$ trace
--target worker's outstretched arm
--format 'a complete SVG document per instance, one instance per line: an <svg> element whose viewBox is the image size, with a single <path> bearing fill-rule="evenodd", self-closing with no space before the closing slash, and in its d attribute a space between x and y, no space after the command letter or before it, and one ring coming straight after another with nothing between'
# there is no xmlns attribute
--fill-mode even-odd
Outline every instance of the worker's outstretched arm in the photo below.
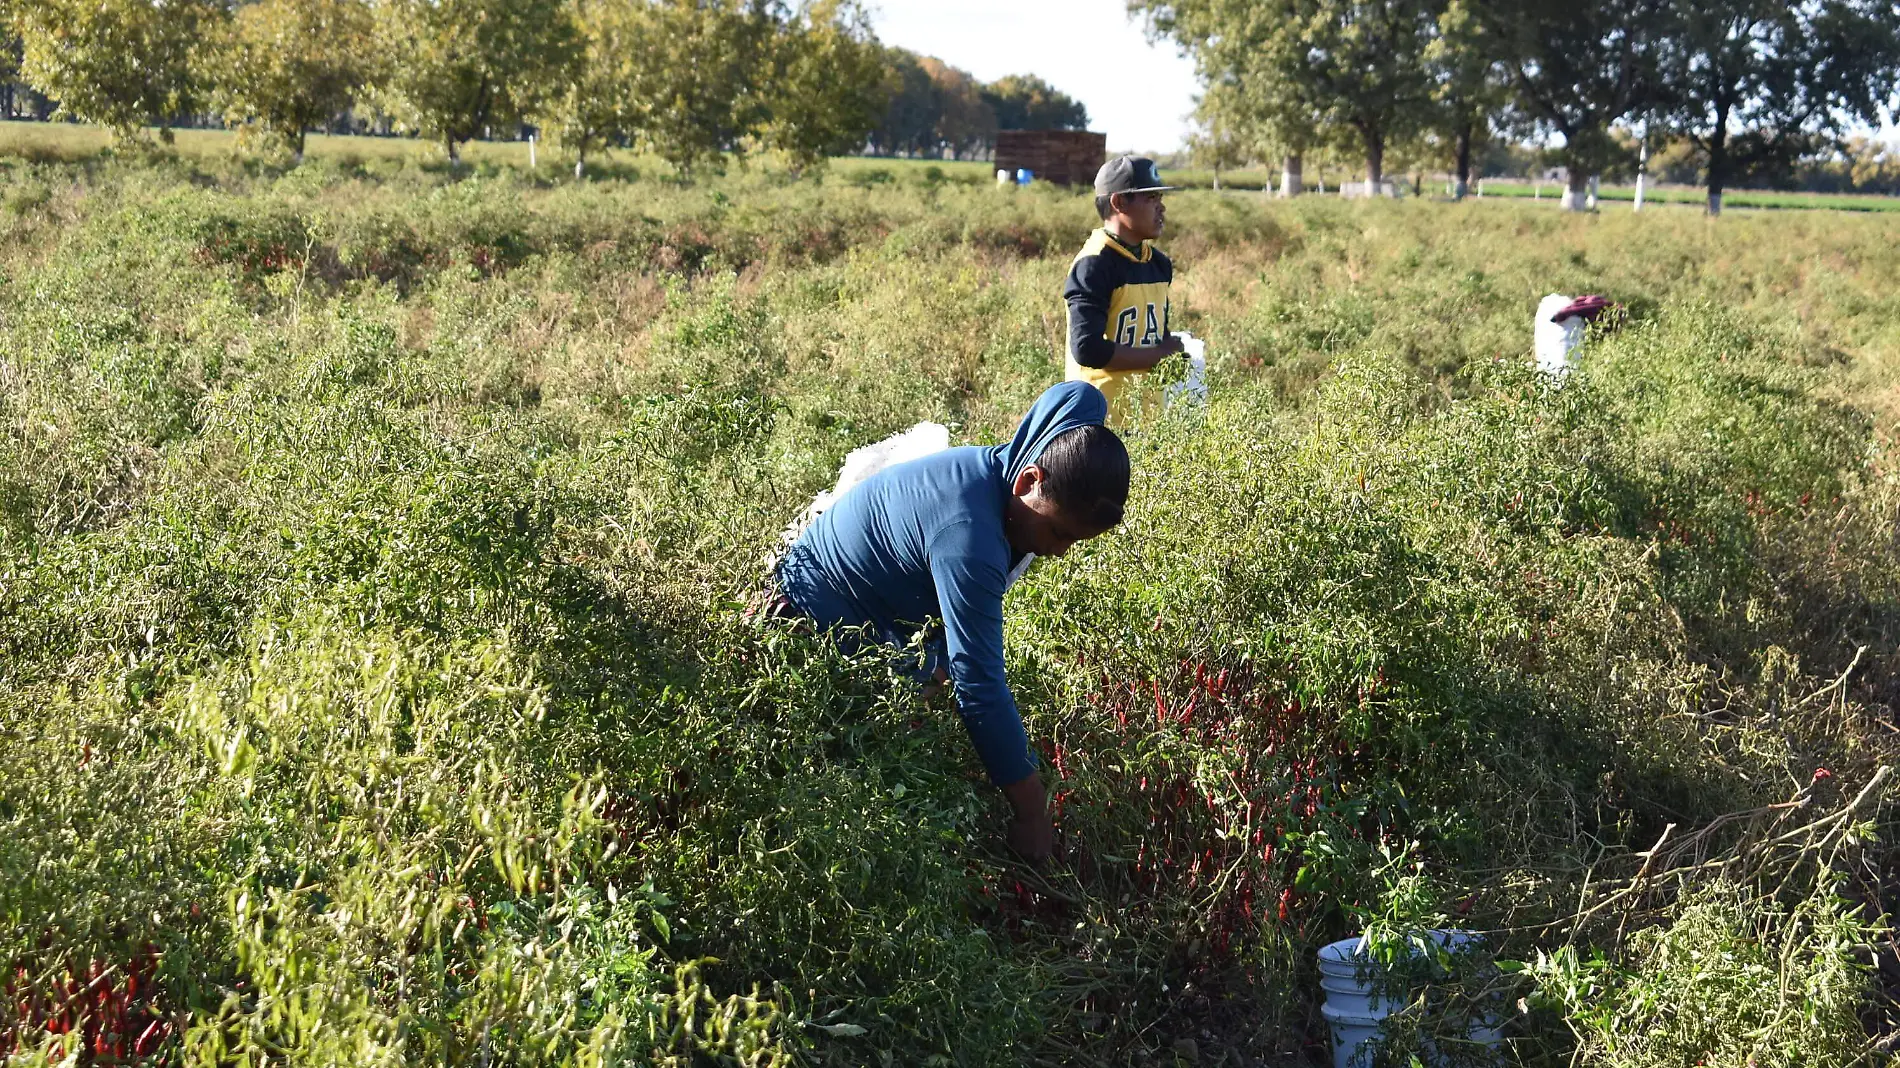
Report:
<svg viewBox="0 0 1900 1068"><path fill-rule="evenodd" d="M1158 345L1145 348L1116 344L1108 361L1104 366L1106 370L1117 371L1144 370L1151 369L1167 357L1183 351L1183 344L1179 338L1171 334Z"/></svg>
<svg viewBox="0 0 1900 1068"><path fill-rule="evenodd" d="M1047 857L1053 849L1053 827L1048 812L1047 798L1038 773L1033 773L1021 781L1004 786L1003 790L1013 809L1013 818L1007 836L1008 843L1013 850L1028 860L1039 861Z"/></svg>
<svg viewBox="0 0 1900 1068"><path fill-rule="evenodd" d="M931 565L939 599L945 639L946 667L955 687L959 713L990 778L1009 797L1015 814L1009 834L1010 844L1034 860L1047 855L1052 837L1035 758L1004 673L1002 605L1006 578L1005 568L976 554L941 551L933 555ZM954 545L956 531L952 529L939 545Z"/></svg>

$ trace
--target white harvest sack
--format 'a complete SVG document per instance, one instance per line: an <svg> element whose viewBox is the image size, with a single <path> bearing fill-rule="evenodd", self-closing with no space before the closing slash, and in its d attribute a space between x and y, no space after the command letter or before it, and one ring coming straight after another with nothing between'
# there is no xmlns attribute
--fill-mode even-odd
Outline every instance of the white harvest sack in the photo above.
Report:
<svg viewBox="0 0 1900 1068"><path fill-rule="evenodd" d="M926 421L890 437L854 450L847 456L833 489L819 492L781 536L785 547L791 546L810 524L858 485L886 468L949 449L949 431L944 425ZM1006 588L1018 581L1036 558L1034 554L1026 554L1007 575Z"/></svg>
<svg viewBox="0 0 1900 1068"><path fill-rule="evenodd" d="M1208 395L1205 376L1206 370L1205 341L1185 331L1174 333L1183 342L1183 350L1189 361L1188 373L1182 381L1167 386L1164 395L1164 408L1173 408L1176 404L1205 405Z"/></svg>
<svg viewBox="0 0 1900 1068"><path fill-rule="evenodd" d="M1538 307L1534 325L1534 346L1536 367L1542 372L1560 379L1568 373L1573 358L1583 345L1587 324L1583 318L1572 316L1560 322L1554 321L1554 316L1572 303L1573 298L1555 293L1544 296Z"/></svg>
<svg viewBox="0 0 1900 1068"><path fill-rule="evenodd" d="M854 487L886 468L949 448L949 431L943 425L926 421L890 437L854 450L845 459L834 487L818 493L798 517L786 529L783 535L784 545L791 546L808 526Z"/></svg>

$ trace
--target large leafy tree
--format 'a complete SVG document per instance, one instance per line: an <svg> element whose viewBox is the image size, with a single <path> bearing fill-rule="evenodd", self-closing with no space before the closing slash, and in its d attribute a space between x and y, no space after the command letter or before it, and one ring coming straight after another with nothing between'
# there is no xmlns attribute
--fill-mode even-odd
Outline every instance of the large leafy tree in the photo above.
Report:
<svg viewBox="0 0 1900 1068"><path fill-rule="evenodd" d="M1081 130L1087 128L1089 119L1086 107L1034 75L1009 75L982 87L979 94L994 113L999 130Z"/></svg>
<svg viewBox="0 0 1900 1068"><path fill-rule="evenodd" d="M630 120L636 146L662 156L683 172L721 167L727 154L742 149L742 140L765 124L766 112L759 73L769 60L778 25L775 9L765 0L661 0L642 4L644 47L629 84Z"/></svg>
<svg viewBox="0 0 1900 1068"><path fill-rule="evenodd" d="M881 50L882 82L876 92L880 110L867 138L874 152L882 154L902 152L939 154L946 149L958 155L981 151L999 130L1086 130L1089 120L1086 107L1034 75L1010 75L987 84L980 83L968 72L897 47Z"/></svg>
<svg viewBox="0 0 1900 1068"><path fill-rule="evenodd" d="M1461 200L1469 190L1474 150L1490 132L1493 120L1505 110L1508 100L1497 51L1483 22L1474 15L1468 0L1450 0L1437 15L1438 33L1426 48L1427 71L1431 81L1431 127L1450 149L1455 177L1455 196Z"/></svg>
<svg viewBox="0 0 1900 1068"><path fill-rule="evenodd" d="M1431 91L1424 54L1435 32L1435 13L1427 0L1130 0L1130 9L1145 14L1155 34L1172 38L1195 59L1205 81L1231 83L1235 97L1258 105L1263 126L1284 133L1349 140L1365 160L1365 177L1374 189L1383 178L1386 145L1419 129L1429 118Z"/></svg>
<svg viewBox="0 0 1900 1068"><path fill-rule="evenodd" d="M246 133L255 132L289 150L296 161L302 161L306 132L344 111L373 76L373 20L366 0L260 0L238 7L226 29L222 46L211 64L214 100L229 122L241 125Z"/></svg>
<svg viewBox="0 0 1900 1068"><path fill-rule="evenodd" d="M969 72L949 65L933 57L922 57L920 64L934 85L938 105L931 147L937 151L947 150L957 158L980 153L994 142L997 129L996 115L982 98L980 84Z"/></svg>
<svg viewBox="0 0 1900 1068"><path fill-rule="evenodd" d="M452 163L459 161L459 146L492 127L518 122L569 80L568 73L579 58L581 43L569 10L563 0L376 0L376 36L389 71L379 96L400 127L443 144Z"/></svg>
<svg viewBox="0 0 1900 1068"><path fill-rule="evenodd" d="M22 43L14 20L11 0L0 0L0 99L5 101L0 107L0 117L11 117L14 113L14 90L19 75L22 56Z"/></svg>
<svg viewBox="0 0 1900 1068"><path fill-rule="evenodd" d="M884 106L882 57L863 9L847 0L816 0L784 22L770 48L764 96L766 118L759 138L766 147L784 153L797 171L821 165L829 156L862 149Z"/></svg>
<svg viewBox="0 0 1900 1068"><path fill-rule="evenodd" d="M1280 196L1298 195L1302 183L1304 154L1317 140L1311 117L1285 84L1263 74L1245 9L1233 5L1202 2L1170 3L1129 0L1129 12L1144 15L1151 38L1173 40L1182 53L1193 59L1204 88L1196 103L1195 118L1205 131L1219 130L1221 139L1239 139L1253 143L1252 154L1264 159L1278 155L1284 160Z"/></svg>
<svg viewBox="0 0 1900 1068"><path fill-rule="evenodd" d="M200 43L213 35L223 10L211 0L33 0L15 5L15 23L22 40L21 74L35 90L59 101L59 114L109 127L121 143L134 143L147 123L158 123L162 140L171 141L170 121L197 108L203 84L199 72Z"/></svg>
<svg viewBox="0 0 1900 1068"><path fill-rule="evenodd" d="M1221 189L1221 171L1242 167L1256 158L1263 149L1262 137L1256 128L1252 116L1243 108L1234 107L1228 95L1215 85L1196 98L1194 114L1196 128L1188 140L1189 155L1199 165L1212 169L1214 189Z"/></svg>
<svg viewBox="0 0 1900 1068"><path fill-rule="evenodd" d="M583 173L587 154L607 143L628 143L665 158L683 172L720 167L729 156L762 147L783 152L797 170L815 166L831 155L862 147L884 106L884 60L861 9L847 0L817 0L794 12L766 2L671 0L573 0L573 18L583 41L580 59L545 112L546 125L576 156L576 175Z"/></svg>
<svg viewBox="0 0 1900 1068"><path fill-rule="evenodd" d="M882 112L870 132L869 139L874 151L881 154L918 153L934 144L937 119L941 106L938 88L921 61L922 57L901 48L887 47L882 50L883 77L880 93L884 101Z"/></svg>
<svg viewBox="0 0 1900 1068"><path fill-rule="evenodd" d="M568 79L548 99L540 119L557 143L575 155L574 177L583 178L588 155L606 145L631 138L635 130L635 100L642 63L652 62L651 23L642 0L574 0L570 14L581 44L576 61L567 69Z"/></svg>
<svg viewBox="0 0 1900 1068"><path fill-rule="evenodd" d="M1564 138L1560 155L1570 177L1566 208L1582 210L1588 180L1628 153L1611 132L1614 124L1630 115L1657 108L1665 99L1661 73L1667 49L1671 46L1675 5L1668 0L1593 0L1554 7L1541 0L1471 0L1471 11L1504 67L1517 112L1528 127Z"/></svg>
<svg viewBox="0 0 1900 1068"><path fill-rule="evenodd" d="M1809 0L1792 4L1784 0L1706 0L1680 9L1664 68L1669 117L1693 144L1705 165L1709 214L1720 214L1724 189L1741 168L1772 172L1790 170L1798 159L1836 145L1856 123L1873 123L1893 89L1896 69L1900 67L1900 15L1889 0Z"/></svg>

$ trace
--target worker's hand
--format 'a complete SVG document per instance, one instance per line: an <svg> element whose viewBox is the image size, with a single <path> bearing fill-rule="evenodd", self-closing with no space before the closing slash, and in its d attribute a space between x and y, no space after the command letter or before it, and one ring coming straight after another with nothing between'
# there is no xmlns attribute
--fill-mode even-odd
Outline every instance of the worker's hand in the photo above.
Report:
<svg viewBox="0 0 1900 1068"><path fill-rule="evenodd" d="M1040 864L1049 857L1053 849L1053 826L1046 812L1040 815L1013 820L1008 830L1007 840L1011 850L1033 864Z"/></svg>
<svg viewBox="0 0 1900 1068"><path fill-rule="evenodd" d="M1122 344L1115 345L1112 356L1103 369L1113 371L1144 371L1152 369L1164 360L1185 350L1184 344L1179 337L1169 333L1153 346L1138 347Z"/></svg>
<svg viewBox="0 0 1900 1068"><path fill-rule="evenodd" d="M1014 811L1014 817L1007 833L1007 841L1013 851L1033 863L1039 863L1049 856L1053 848L1053 828L1048 812L1047 800L1038 774L1033 773L1021 781L1004 786L1003 790Z"/></svg>
<svg viewBox="0 0 1900 1068"><path fill-rule="evenodd" d="M926 702L932 702L949 690L949 677L947 671L941 667L936 668L930 681L923 686L920 692L921 699Z"/></svg>

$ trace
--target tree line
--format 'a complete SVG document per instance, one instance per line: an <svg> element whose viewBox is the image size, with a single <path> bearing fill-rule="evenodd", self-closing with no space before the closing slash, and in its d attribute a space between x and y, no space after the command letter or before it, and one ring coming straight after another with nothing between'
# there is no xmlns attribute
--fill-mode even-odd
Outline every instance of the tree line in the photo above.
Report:
<svg viewBox="0 0 1900 1068"><path fill-rule="evenodd" d="M1016 75L986 84L938 60L880 44L854 0L399 0L0 0L6 48L0 55L5 108L105 125L122 141L137 141L151 124L169 141L171 128L202 116L238 128L246 139L302 157L307 131L361 125L437 141L453 163L468 140L534 127L572 155L579 175L590 156L611 145L650 152L689 172L751 152L779 152L798 170L844 153L974 156L989 150L999 129L1083 128L1088 118L1082 106L1034 76Z"/></svg>
<svg viewBox="0 0 1900 1068"><path fill-rule="evenodd" d="M1712 214L1738 173L1774 178L1819 155L1839 153L1858 124L1871 124L1894 105L1900 72L1900 3L1887 0L1579 0L1559 6L1535 0L1128 0L1156 37L1174 41L1194 59L1204 88L1197 104L1197 150L1215 163L1281 162L1283 191L1298 192L1304 155L1328 151L1357 153L1371 190L1380 188L1391 152L1440 160L1454 173L1459 196L1469 185L1473 154L1488 137L1543 139L1568 173L1567 208L1583 207L1590 178L1634 164L1654 145L1684 143L1697 161Z"/></svg>

